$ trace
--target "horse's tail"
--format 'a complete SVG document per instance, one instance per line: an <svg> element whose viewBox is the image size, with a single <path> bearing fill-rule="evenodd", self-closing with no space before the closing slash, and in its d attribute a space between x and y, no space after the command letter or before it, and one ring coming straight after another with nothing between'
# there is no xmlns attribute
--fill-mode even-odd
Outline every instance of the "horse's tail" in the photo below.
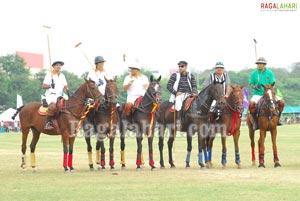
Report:
<svg viewBox="0 0 300 201"><path fill-rule="evenodd" d="M24 105L18 108L17 109L17 110L13 116L11 117L14 121L15 119L15 118L17 115L21 110L24 106Z"/></svg>

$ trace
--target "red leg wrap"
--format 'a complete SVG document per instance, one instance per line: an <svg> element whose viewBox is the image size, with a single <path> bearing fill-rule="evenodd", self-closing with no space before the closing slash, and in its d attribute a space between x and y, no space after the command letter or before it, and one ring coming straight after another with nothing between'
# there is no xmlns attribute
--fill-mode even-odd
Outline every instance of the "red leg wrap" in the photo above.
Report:
<svg viewBox="0 0 300 201"><path fill-rule="evenodd" d="M73 167L73 163L72 165L73 160L73 156L74 155L70 154L68 156L68 167Z"/></svg>
<svg viewBox="0 0 300 201"><path fill-rule="evenodd" d="M63 159L63 167L66 167L67 165L68 154L64 154Z"/></svg>
<svg viewBox="0 0 300 201"><path fill-rule="evenodd" d="M100 162L101 166L103 166L105 165L105 155L103 154L101 154L101 164Z"/></svg>
<svg viewBox="0 0 300 201"><path fill-rule="evenodd" d="M115 164L114 159L114 154L112 153L110 153L110 166L113 166Z"/></svg>

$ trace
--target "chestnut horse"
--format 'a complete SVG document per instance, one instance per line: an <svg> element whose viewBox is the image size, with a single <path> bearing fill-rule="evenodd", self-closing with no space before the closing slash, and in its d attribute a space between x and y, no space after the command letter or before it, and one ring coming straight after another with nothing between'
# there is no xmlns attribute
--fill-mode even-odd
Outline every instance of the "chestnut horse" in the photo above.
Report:
<svg viewBox="0 0 300 201"><path fill-rule="evenodd" d="M137 133L136 134L137 148L137 157L136 162L137 170L141 170L142 160L142 146L143 134L146 134L148 138L149 162L152 171L156 169L153 158L153 140L154 130L156 123L156 117L155 113L160 104L161 100L161 88L159 82L161 77L155 80L151 74L150 83L148 88L139 105L134 107L132 115L132 124L134 128L133 132ZM121 161L122 169L126 168L125 163L125 135L127 130L126 127L127 123L124 111L124 104L118 112L120 117L120 122L119 126L120 130L120 134L121 144L120 142L121 150Z"/></svg>
<svg viewBox="0 0 300 201"><path fill-rule="evenodd" d="M116 77L112 80L106 80L107 84L106 84L104 100L105 102L97 109L93 108L88 114L86 118L83 123L83 127L85 134L85 139L87 144L87 148L89 164L90 170L93 170L92 150L91 141L91 135L96 134L97 141L96 144L96 164L98 165L98 169L105 169L105 151L104 142L107 134L110 142L109 154L110 158L109 164L111 169L114 169L114 141L116 132L117 122L116 107L118 96L118 90L116 82ZM101 149L101 161L100 158L100 147Z"/></svg>
<svg viewBox="0 0 300 201"><path fill-rule="evenodd" d="M187 100L184 101L181 111L181 116L182 124L180 128L181 131L187 132L187 149L186 164L186 168L190 168L190 157L192 149L192 137L196 131L198 133L198 150L199 154L198 163L200 167L204 167L202 155L202 151L205 145L204 136L208 134L208 128L209 110L213 101L216 100L219 105L225 104L225 100L223 97L223 91L222 84L212 83L201 91L192 101L191 105L187 110L185 109ZM175 166L172 155L172 151L174 140L176 136L174 136L174 113L170 111L170 109L173 103L166 101L162 103L159 112L159 116L157 120L160 125L159 128L159 142L160 160L160 164L161 168L165 168L163 156L164 137L165 129L168 128L169 130L168 151L169 153L169 163L172 168L176 167Z"/></svg>
<svg viewBox="0 0 300 201"><path fill-rule="evenodd" d="M74 170L73 165L73 145L76 137L69 137L74 134L75 126L79 121L85 111L86 107L86 99L90 99L97 100L101 95L95 83L96 82L85 80L85 83L67 100L62 108L57 115L57 124L60 129L46 130L44 128L45 123L47 116L45 115L41 115L37 112L42 104L38 102L33 102L19 108L18 109L15 115L19 112L20 121L22 133L22 162L21 166L23 169L26 168L26 143L28 135L30 128L33 134L32 140L30 146L31 153L30 156L31 162L31 166L34 172L36 170L35 155L35 149L39 139L41 133L49 135L61 135L63 144L63 167L65 172L72 171Z"/></svg>
<svg viewBox="0 0 300 201"><path fill-rule="evenodd" d="M259 166L257 167L265 168L264 161L264 154L265 148L264 144L266 136L266 131L271 131L271 136L273 148L274 166L276 168L281 166L279 160L277 150L276 140L277 136L277 126L279 119L279 112L277 106L276 107L275 91L273 87L275 82L273 84L263 85L264 89L264 94L258 103L258 112L257 110L258 118L258 125L260 132L260 137L258 141L259 161ZM253 119L249 112L247 115L247 121L249 132L249 136L251 141L252 155L252 162L255 166L255 144L254 139L255 131L253 128Z"/></svg>
<svg viewBox="0 0 300 201"><path fill-rule="evenodd" d="M227 161L226 158L227 149L226 144L226 135L233 136L235 151L235 161L238 167L241 168L240 156L238 143L240 134L241 116L244 110L243 102L244 98L243 92L242 90L244 86L239 86L231 85L231 91L229 96L226 101L226 106L222 110L221 118L213 122L210 127L210 134L207 139L207 162L206 167L211 168L212 166L212 153L213 141L215 137L215 132L221 133L222 147L222 156L221 163L225 169Z"/></svg>

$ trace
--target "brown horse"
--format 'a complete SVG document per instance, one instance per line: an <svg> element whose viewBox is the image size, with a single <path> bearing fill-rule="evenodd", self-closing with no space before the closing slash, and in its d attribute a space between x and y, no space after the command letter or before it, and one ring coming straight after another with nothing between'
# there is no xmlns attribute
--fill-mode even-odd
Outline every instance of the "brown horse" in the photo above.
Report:
<svg viewBox="0 0 300 201"><path fill-rule="evenodd" d="M144 96L143 96L140 104L134 108L132 115L132 124L134 127L133 133L134 131L136 133L137 149L137 158L136 160L137 170L141 170L142 160L142 146L143 134L146 134L148 138L149 162L152 171L156 169L154 164L153 155L153 140L154 130L156 122L156 117L155 112L159 105L161 101L161 88L159 82L161 77L155 80L151 74L150 83L148 88ZM122 169L126 168L125 163L125 135L127 130L126 128L127 122L126 117L124 111L124 106L122 106L119 111L120 118L120 122L119 126L120 130L120 134L121 144L120 142L121 150L121 159Z"/></svg>
<svg viewBox="0 0 300 201"><path fill-rule="evenodd" d="M31 162L31 166L35 172L36 169L35 154L36 143L37 144L41 133L49 135L61 135L63 144L63 167L65 172L74 170L73 165L73 145L76 137L69 137L74 133L75 127L79 120L82 116L85 111L87 103L85 99L89 99L98 100L101 95L95 83L96 82L85 80L85 82L65 103L65 104L57 115L57 123L60 133L57 129L49 130L45 130L44 127L47 116L43 115L43 116L38 113L41 103L37 102L33 102L19 108L18 109L17 113L19 112L20 121L22 132L22 162L21 167L26 169L26 143L28 135L30 128L33 134L32 140L30 146L31 153L30 156Z"/></svg>
<svg viewBox="0 0 300 201"><path fill-rule="evenodd" d="M238 143L240 134L241 116L244 110L243 103L244 98L242 90L244 86L239 86L231 85L231 92L229 96L226 101L226 106L223 108L221 116L218 120L211 124L210 129L210 134L207 139L208 143L207 148L207 162L206 166L211 169L212 165L212 153L213 141L215 137L215 133L219 132L221 133L222 147L222 157L221 161L223 168L226 167L227 160L226 159L227 148L226 145L226 135L233 135L234 144L235 148L235 161L238 167L241 168L240 156Z"/></svg>
<svg viewBox="0 0 300 201"><path fill-rule="evenodd" d="M90 170L93 170L92 150L91 141L91 136L95 133L97 134L96 151L96 163L99 169L105 170L105 151L104 142L107 134L110 142L109 154L110 160L109 164L111 169L114 169L114 141L116 132L117 122L116 107L118 96L118 90L116 82L116 77L112 80L106 80L107 84L106 85L104 98L105 102L97 109L92 109L88 114L86 118L83 123L83 127L85 134L85 138L87 145L88 157ZM101 149L101 161L100 158L100 147Z"/></svg>
<svg viewBox="0 0 300 201"><path fill-rule="evenodd" d="M257 167L265 168L264 161L264 154L265 148L264 144L266 136L266 131L271 131L271 136L273 148L274 166L276 168L281 166L279 160L277 150L276 140L277 136L277 126L279 119L279 112L277 106L276 108L275 92L274 88L275 82L273 84L263 85L264 89L264 94L258 103L257 109L258 119L258 125L260 132L260 137L258 141L259 161L259 166ZM255 131L253 128L253 118L249 112L247 115L247 121L249 132L249 136L251 141L252 155L252 162L255 166L255 144L254 139Z"/></svg>
<svg viewBox="0 0 300 201"><path fill-rule="evenodd" d="M208 132L208 128L209 110L213 100L217 100L217 104L225 104L225 100L223 97L223 91L222 84L212 83L201 91L192 101L190 106L187 110L186 108L187 99L183 104L181 111L181 121L182 119L181 131L187 132L187 149L186 164L186 168L190 168L190 158L192 147L192 137L194 133L198 132L198 147L199 155L198 162L200 167L204 167L202 155L202 150L205 146L204 139ZM173 143L175 138L174 133L174 113L170 111L170 109L173 103L167 101L162 103L159 112L159 116L157 120L160 125L159 128L159 142L160 160L160 164L161 168L165 168L163 156L164 137L165 129L168 128L169 130L168 151L169 153L169 163L172 169L176 166L173 161L172 153Z"/></svg>

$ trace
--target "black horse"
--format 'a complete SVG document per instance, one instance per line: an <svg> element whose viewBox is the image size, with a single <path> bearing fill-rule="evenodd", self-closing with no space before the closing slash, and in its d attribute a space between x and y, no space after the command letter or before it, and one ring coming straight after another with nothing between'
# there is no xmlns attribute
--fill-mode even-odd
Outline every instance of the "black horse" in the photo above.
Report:
<svg viewBox="0 0 300 201"><path fill-rule="evenodd" d="M155 111L158 108L161 101L161 88L159 82L161 77L155 80L151 74L150 83L148 88L139 105L133 107L132 116L132 124L134 128L133 132L137 133L136 134L137 146L137 158L136 160L137 170L141 170L142 158L142 146L143 134L146 134L148 138L149 160L149 165L151 166L151 170L155 170L156 168L154 164L153 155L153 138L156 121ZM127 125L126 117L124 111L124 105L119 109L120 121L121 119L119 126L120 130L121 148L121 160L122 168L125 169L125 137L127 129L126 125Z"/></svg>
<svg viewBox="0 0 300 201"><path fill-rule="evenodd" d="M104 102L96 109L92 109L88 114L86 118L83 123L83 127L85 134L85 139L87 144L87 148L90 171L94 169L93 165L92 154L91 137L93 134L97 134L96 151L96 163L99 169L105 170L105 150L104 141L108 135L108 137L110 142L109 155L110 158L109 163L111 169L114 169L114 141L116 132L117 122L116 107L118 95L118 91L116 81L116 77L112 80L106 80L107 84L105 90ZM101 159L100 156L100 147L101 149Z"/></svg>
<svg viewBox="0 0 300 201"><path fill-rule="evenodd" d="M202 90L195 98L191 100L190 107L186 108L187 102L188 104L190 98L187 98L184 102L181 111L181 121L182 125L180 130L187 133L187 146L186 167L189 168L190 166L190 156L192 148L192 136L198 131L198 145L199 157L198 162L201 167L204 167L202 155L202 151L205 147L205 136L208 132L208 127L209 111L213 100L217 100L217 104L221 105L225 105L225 100L223 96L223 91L222 84L217 84L213 83ZM170 111L171 106L172 108L172 103L167 101L162 103L159 112L159 116L157 120L160 125L159 132L159 140L160 162L161 168L165 168L163 156L164 137L165 129L168 128L169 130L168 151L169 153L169 163L171 167L175 167L173 160L172 153L173 143L176 136L174 136L174 113Z"/></svg>

